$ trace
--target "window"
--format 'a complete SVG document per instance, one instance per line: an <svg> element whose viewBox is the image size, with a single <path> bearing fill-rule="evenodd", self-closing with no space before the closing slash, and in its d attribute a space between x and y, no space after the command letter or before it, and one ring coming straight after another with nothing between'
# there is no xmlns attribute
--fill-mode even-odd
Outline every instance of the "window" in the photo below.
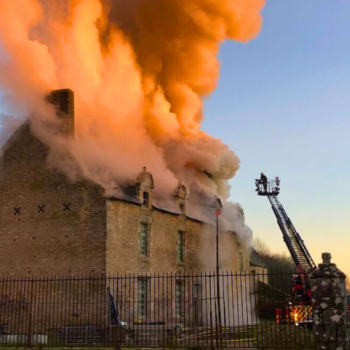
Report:
<svg viewBox="0 0 350 350"><path fill-rule="evenodd" d="M143 278L144 279L138 279L138 304L137 313L139 318L145 318L147 313L147 279Z"/></svg>
<svg viewBox="0 0 350 350"><path fill-rule="evenodd" d="M179 208L181 213L183 214L185 211L185 204L183 203L179 203Z"/></svg>
<svg viewBox="0 0 350 350"><path fill-rule="evenodd" d="M147 207L149 207L149 193L147 192L143 192L143 205Z"/></svg>
<svg viewBox="0 0 350 350"><path fill-rule="evenodd" d="M194 283L193 286L193 308L194 308L193 312L195 325L199 326L202 322L202 296L202 288L201 284L197 283Z"/></svg>
<svg viewBox="0 0 350 350"><path fill-rule="evenodd" d="M244 266L244 257L243 252L239 252L239 271L242 272L243 272Z"/></svg>
<svg viewBox="0 0 350 350"><path fill-rule="evenodd" d="M183 287L183 282L181 281L176 281L176 293L175 297L176 307L176 315L179 319L180 318L182 317L184 312L183 297L184 288Z"/></svg>
<svg viewBox="0 0 350 350"><path fill-rule="evenodd" d="M196 301L200 300L201 298L201 284L197 283L194 283L193 286L193 300Z"/></svg>
<svg viewBox="0 0 350 350"><path fill-rule="evenodd" d="M149 224L147 223L141 223L140 232L140 254L142 257L146 257L149 256Z"/></svg>
<svg viewBox="0 0 350 350"><path fill-rule="evenodd" d="M184 252L185 254L184 247L184 238L185 233L183 231L179 231L178 234L177 251L177 258L178 262L184 262Z"/></svg>

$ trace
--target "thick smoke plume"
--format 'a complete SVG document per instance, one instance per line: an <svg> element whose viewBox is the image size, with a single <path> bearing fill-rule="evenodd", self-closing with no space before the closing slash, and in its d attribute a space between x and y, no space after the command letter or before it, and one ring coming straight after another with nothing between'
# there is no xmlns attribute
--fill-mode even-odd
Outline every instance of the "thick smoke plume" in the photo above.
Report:
<svg viewBox="0 0 350 350"><path fill-rule="evenodd" d="M260 30L262 20L260 12L266 0L0 0L0 88L4 95L2 102L8 112L18 121L31 117L33 131L51 148L50 160L73 180L86 177L100 184L108 191L133 181L144 165L153 173L156 185L156 197L170 196L180 179L189 187L192 197L201 200L218 194L225 199L229 196L228 180L234 176L239 167L239 159L225 144L200 130L203 117L203 99L215 89L219 73L218 51L221 43L228 39L245 42L254 38ZM49 91L58 88L71 88L76 94L75 140L54 135L55 117L52 108L43 101ZM6 115L6 125L12 126Z"/></svg>

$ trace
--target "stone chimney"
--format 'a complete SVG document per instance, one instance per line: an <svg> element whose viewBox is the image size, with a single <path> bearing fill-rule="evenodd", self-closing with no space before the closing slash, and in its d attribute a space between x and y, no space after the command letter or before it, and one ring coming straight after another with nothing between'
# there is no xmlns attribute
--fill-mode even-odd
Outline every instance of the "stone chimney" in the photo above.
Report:
<svg viewBox="0 0 350 350"><path fill-rule="evenodd" d="M74 136L74 92L69 89L61 89L52 91L48 97L48 101L56 107L57 111L57 116L62 120L61 131L64 134L68 136Z"/></svg>

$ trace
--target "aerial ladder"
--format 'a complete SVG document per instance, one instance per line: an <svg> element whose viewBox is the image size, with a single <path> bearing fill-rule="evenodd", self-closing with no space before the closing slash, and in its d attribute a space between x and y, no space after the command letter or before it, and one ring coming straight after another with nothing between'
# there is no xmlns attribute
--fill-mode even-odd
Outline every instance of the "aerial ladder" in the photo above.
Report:
<svg viewBox="0 0 350 350"><path fill-rule="evenodd" d="M297 301L301 302L299 308L299 312L292 311L293 316L303 314L309 321L310 318L306 311L311 309L310 303L311 297L311 289L309 273L317 267L305 244L279 200L278 196L280 192L280 180L277 176L274 180L269 180L262 172L260 179L255 180L257 195L267 197L270 203L282 233L284 241L298 270L298 274L294 276L292 281L294 294ZM296 324L300 324L299 320L294 320Z"/></svg>

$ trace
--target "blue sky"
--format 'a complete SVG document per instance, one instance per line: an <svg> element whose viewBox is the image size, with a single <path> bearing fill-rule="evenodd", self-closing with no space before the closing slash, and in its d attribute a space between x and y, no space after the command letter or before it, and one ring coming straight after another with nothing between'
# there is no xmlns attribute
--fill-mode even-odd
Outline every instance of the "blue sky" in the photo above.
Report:
<svg viewBox="0 0 350 350"><path fill-rule="evenodd" d="M228 42L223 45L220 54L222 65L219 87L206 104L204 128L208 133L223 140L238 154L241 160L241 169L232 182L231 198L244 206L247 221L256 235L260 237L275 251L286 251L282 237L267 199L256 196L254 189L254 180L263 170L269 177L280 176L282 180L280 199L296 227L304 239L316 262L319 263L323 251L331 252L335 263L350 275L350 55L350 0L269 0L264 10L264 23L260 36L248 44Z"/></svg>

